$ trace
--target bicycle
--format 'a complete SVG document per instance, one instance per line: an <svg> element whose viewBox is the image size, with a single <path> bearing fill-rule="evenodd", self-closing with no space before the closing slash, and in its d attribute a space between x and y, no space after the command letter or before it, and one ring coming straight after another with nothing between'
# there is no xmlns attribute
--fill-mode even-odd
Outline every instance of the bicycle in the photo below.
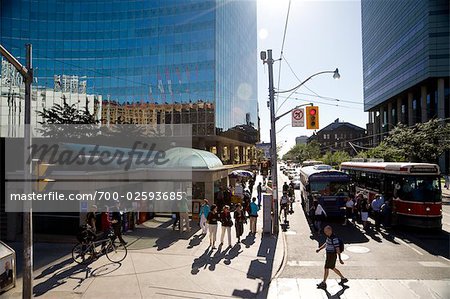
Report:
<svg viewBox="0 0 450 299"><path fill-rule="evenodd" d="M106 257L113 263L119 263L125 259L127 255L127 247L121 243L117 244L113 241L109 234L107 238L95 241L93 240L87 240L84 242L80 242L73 247L72 252L72 257L75 262L79 264L85 264L90 262L96 258L98 254L102 252L103 250L97 252L96 247L101 244L105 252Z"/></svg>

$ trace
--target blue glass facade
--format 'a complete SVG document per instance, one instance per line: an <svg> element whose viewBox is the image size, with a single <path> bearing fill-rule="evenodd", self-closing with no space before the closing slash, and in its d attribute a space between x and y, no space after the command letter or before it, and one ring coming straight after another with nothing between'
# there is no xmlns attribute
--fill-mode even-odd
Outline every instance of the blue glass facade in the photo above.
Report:
<svg viewBox="0 0 450 299"><path fill-rule="evenodd" d="M33 43L33 62L39 86L54 88L56 75L77 76L86 80L87 93L101 95L104 101L108 99L117 103L152 103L163 104L194 103L210 103L214 111L196 111L196 117L166 117L163 122L190 122L195 129L194 135L216 135L242 125L257 127L257 96L256 1L153 0L2 0L0 5L0 42L15 55L24 58L26 43Z"/></svg>
<svg viewBox="0 0 450 299"><path fill-rule="evenodd" d="M363 69L364 81L364 109L368 111L429 78L448 77L450 72L449 23L449 2L445 0L427 0L381 1L361 0L362 14Z"/></svg>

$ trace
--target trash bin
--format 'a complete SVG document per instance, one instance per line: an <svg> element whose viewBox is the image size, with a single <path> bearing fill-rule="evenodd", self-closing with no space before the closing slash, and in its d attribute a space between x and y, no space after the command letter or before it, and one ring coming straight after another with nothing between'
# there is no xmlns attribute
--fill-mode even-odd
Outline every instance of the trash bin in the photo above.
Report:
<svg viewBox="0 0 450 299"><path fill-rule="evenodd" d="M4 243L0 241L0 294L10 289L15 287L16 283L16 255L14 250L10 247Z"/></svg>

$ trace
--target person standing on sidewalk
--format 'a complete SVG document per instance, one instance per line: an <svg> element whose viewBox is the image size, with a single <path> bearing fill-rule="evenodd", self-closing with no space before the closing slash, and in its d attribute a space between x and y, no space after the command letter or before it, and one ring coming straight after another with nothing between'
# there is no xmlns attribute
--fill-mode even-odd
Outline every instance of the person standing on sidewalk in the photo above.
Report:
<svg viewBox="0 0 450 299"><path fill-rule="evenodd" d="M383 205L384 201L381 195L379 194L377 194L371 204L371 206L373 213L373 217L375 221L375 226L376 230L379 230L380 228L381 214L381 206Z"/></svg>
<svg viewBox="0 0 450 299"><path fill-rule="evenodd" d="M217 205L213 204L211 207L211 209L207 219L208 221L209 233L210 241L210 245L214 250L215 248L215 244L217 233L217 228L219 217L218 213L217 212Z"/></svg>
<svg viewBox="0 0 450 299"><path fill-rule="evenodd" d="M370 207L368 200L368 198L364 195L360 202L360 206L359 207L361 216L361 220L363 225L363 229L366 229L367 227L368 218L368 214Z"/></svg>
<svg viewBox="0 0 450 299"><path fill-rule="evenodd" d="M245 214L240 203L238 203L235 210L234 215L235 222L236 236L238 240L237 243L241 242L240 241L240 239L243 234L244 227L244 223L246 223L246 219Z"/></svg>
<svg viewBox="0 0 450 299"><path fill-rule="evenodd" d="M325 243L320 246L316 251L318 254L322 249L326 248L326 259L324 269L324 274L323 281L316 286L319 288L326 289L327 285L326 286L326 281L328 277L330 268L341 278L340 285L342 285L348 281L348 279L344 277L340 271L335 267L337 258L338 256L340 264L344 264L344 263L341 257L340 241L333 233L331 225L324 228L324 233L327 237Z"/></svg>
<svg viewBox="0 0 450 299"><path fill-rule="evenodd" d="M231 247L231 227L233 226L233 222L231 216L230 209L228 205L225 205L220 215L221 227L221 241L220 245L223 245L225 233L226 232L228 236L228 247Z"/></svg>
<svg viewBox="0 0 450 299"><path fill-rule="evenodd" d="M314 227L317 234L321 235L322 226L322 222L327 216L326 212L325 211L317 199L314 199L312 208L314 211Z"/></svg>
<svg viewBox="0 0 450 299"><path fill-rule="evenodd" d="M186 231L189 232L191 231L189 216L189 205L187 200L182 200L180 204L180 233L184 231L184 228L186 228Z"/></svg>
<svg viewBox="0 0 450 299"><path fill-rule="evenodd" d="M123 246L127 244L122 237L122 213L120 207L120 201L117 201L116 204L115 208L112 214L111 221L115 236L113 242L117 237Z"/></svg>
<svg viewBox="0 0 450 299"><path fill-rule="evenodd" d="M256 226L259 208L257 204L256 203L256 199L254 196L250 205L250 232L255 235L256 233Z"/></svg>
<svg viewBox="0 0 450 299"><path fill-rule="evenodd" d="M208 215L210 212L210 207L207 199L204 199L204 202L201 207L200 210L199 216L200 220L200 226L202 230L202 234L205 235L206 235L207 231L207 223Z"/></svg>
<svg viewBox="0 0 450 299"><path fill-rule="evenodd" d="M347 225L350 221L350 220L354 219L354 215L353 217L354 211L354 202L352 198L352 196L350 196L346 198L345 209L345 220L343 225Z"/></svg>
<svg viewBox="0 0 450 299"><path fill-rule="evenodd" d="M260 181L257 187L257 191L258 205L259 209L261 207L262 193L262 184Z"/></svg>

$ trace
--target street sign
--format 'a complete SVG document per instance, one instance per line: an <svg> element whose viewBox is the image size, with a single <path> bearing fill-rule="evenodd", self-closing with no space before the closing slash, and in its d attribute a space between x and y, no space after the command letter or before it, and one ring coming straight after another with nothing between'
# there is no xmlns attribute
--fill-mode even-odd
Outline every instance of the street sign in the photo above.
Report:
<svg viewBox="0 0 450 299"><path fill-rule="evenodd" d="M297 108L292 111L292 127L303 127L305 126L304 113L304 109L302 108Z"/></svg>

